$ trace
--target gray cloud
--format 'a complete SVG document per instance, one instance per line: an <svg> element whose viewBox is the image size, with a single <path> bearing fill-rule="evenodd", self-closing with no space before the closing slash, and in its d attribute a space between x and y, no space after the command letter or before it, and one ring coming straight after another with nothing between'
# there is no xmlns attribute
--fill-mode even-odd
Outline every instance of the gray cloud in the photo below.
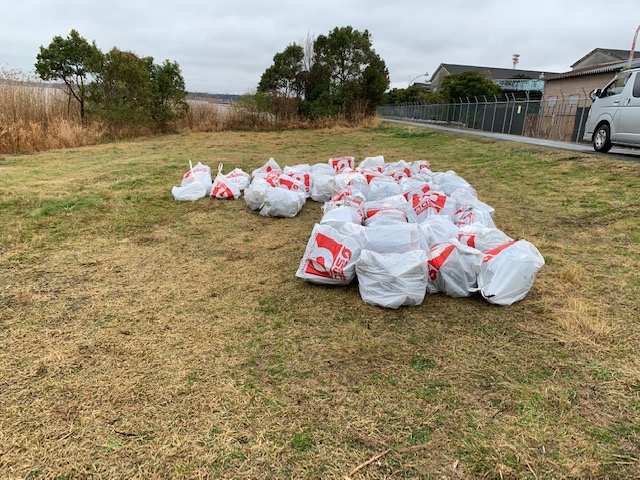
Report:
<svg viewBox="0 0 640 480"><path fill-rule="evenodd" d="M598 0L540 0L534 4L501 0L436 2L423 0L371 1L357 0L345 1L327 0L262 2L255 0L220 1L188 0L183 2L120 0L96 3L77 0L27 0L4 5L0 22L0 67L31 72L40 45L48 45L54 35L66 35L75 27L87 40L94 40L104 52L115 46L145 56L153 56L158 63L168 59L179 62L189 90L225 93L244 93L255 88L263 71L270 65L274 54L284 49L289 43L302 41L309 34L327 34L333 27L350 25L360 30L368 29L372 36L374 48L387 63L393 86L405 86L410 79L424 72L433 73L440 63L456 63L509 68L513 52L521 54L519 68L566 72L572 63L596 47L628 49L639 20L622 12L635 12L636 1L622 0L616 4L615 13L606 12Z"/></svg>

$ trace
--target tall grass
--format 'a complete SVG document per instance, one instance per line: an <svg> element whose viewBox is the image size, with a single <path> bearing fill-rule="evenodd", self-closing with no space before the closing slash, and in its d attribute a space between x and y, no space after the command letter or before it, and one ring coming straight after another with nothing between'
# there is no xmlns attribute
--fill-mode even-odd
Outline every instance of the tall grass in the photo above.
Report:
<svg viewBox="0 0 640 480"><path fill-rule="evenodd" d="M74 147L95 144L110 139L132 138L152 135L166 130L182 132L210 132L228 130L246 130L257 131L362 126L371 124L372 117L364 114L364 108L337 118L329 117L310 120L300 115L289 99L280 99L274 114L265 113L263 108L251 95L243 97L242 101L232 105L196 100L188 100L189 109L186 115L155 131L152 126L135 124L121 125L111 125L89 114L82 123L77 102L69 97L60 85L54 85L26 75L18 71L0 69L0 153L15 153Z"/></svg>
<svg viewBox="0 0 640 480"><path fill-rule="evenodd" d="M68 97L61 88L24 75L16 71L0 70L0 153L22 152L79 146L96 143L102 139L104 128L98 124L82 127L77 104L69 101Z"/></svg>

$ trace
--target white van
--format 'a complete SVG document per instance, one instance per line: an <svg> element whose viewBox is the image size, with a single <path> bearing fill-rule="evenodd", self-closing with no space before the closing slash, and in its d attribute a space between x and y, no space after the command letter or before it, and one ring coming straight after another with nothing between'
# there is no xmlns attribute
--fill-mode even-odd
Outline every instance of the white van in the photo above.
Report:
<svg viewBox="0 0 640 480"><path fill-rule="evenodd" d="M591 93L592 103L587 120L583 140L591 141L595 150L599 152L608 152L613 144L634 147L640 147L640 68L620 71L614 78L603 90L598 89Z"/></svg>

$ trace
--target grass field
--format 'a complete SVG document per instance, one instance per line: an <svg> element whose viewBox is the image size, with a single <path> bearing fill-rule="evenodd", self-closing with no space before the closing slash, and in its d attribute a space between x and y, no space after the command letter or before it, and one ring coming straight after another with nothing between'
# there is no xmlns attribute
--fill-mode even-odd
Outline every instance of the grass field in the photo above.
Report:
<svg viewBox="0 0 640 480"><path fill-rule="evenodd" d="M249 133L227 132L178 135L0 158L0 478L343 478L374 455L386 453L352 475L354 479L393 478L599 478L640 478L640 163L504 142L381 124L369 129ZM526 299L510 307L495 307L476 297L457 299L431 294L420 307L387 310L363 304L356 285L334 288L309 285L294 276L314 223L321 218L320 205L309 200L295 219L266 219L247 209L243 201L175 202L170 193L191 161L252 171L273 155L281 165L323 162L335 155L381 155L389 161L428 159L434 171L455 170L475 187L481 200L495 206L497 226L513 237L527 239L538 247L547 261Z"/></svg>

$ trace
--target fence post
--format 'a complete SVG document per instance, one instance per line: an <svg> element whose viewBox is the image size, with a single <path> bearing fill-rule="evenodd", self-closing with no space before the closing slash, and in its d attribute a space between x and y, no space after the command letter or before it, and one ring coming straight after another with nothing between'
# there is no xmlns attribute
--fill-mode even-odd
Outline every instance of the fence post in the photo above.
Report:
<svg viewBox="0 0 640 480"><path fill-rule="evenodd" d="M528 113L530 98L529 91L526 91L526 97L527 101L523 120L523 128L522 135L525 136L527 122L528 120Z"/></svg>
<svg viewBox="0 0 640 480"><path fill-rule="evenodd" d="M505 93L506 103L503 119L503 123L501 133L505 133L504 130L505 130L506 124L507 113L509 106L509 101L507 93L506 95Z"/></svg>
<svg viewBox="0 0 640 480"><path fill-rule="evenodd" d="M558 140L562 140L561 135L561 131L564 118L564 113L566 105L565 104L565 99L563 93L561 89L559 89L560 94L562 98L562 103L559 107L559 119L557 129L557 138Z"/></svg>
<svg viewBox="0 0 640 480"><path fill-rule="evenodd" d="M473 121L473 128L476 129L477 129L476 125L477 119L478 101L477 96L474 96L475 104L474 114Z"/></svg>
<svg viewBox="0 0 640 480"><path fill-rule="evenodd" d="M493 116L492 120L491 131L494 132L495 119L496 115L497 103L497 97L494 93L494 103Z"/></svg>
<svg viewBox="0 0 640 480"><path fill-rule="evenodd" d="M582 87L582 89L584 96L584 105L582 108L579 122L577 130L576 135L575 143L579 143L583 135L580 133L582 133L583 125L584 113L586 109L586 105L588 98L585 90Z"/></svg>
<svg viewBox="0 0 640 480"><path fill-rule="evenodd" d="M514 113L516 105L516 98L514 93L512 93L513 98L514 102L511 113L509 128L508 133L510 134L512 133L512 129Z"/></svg>

